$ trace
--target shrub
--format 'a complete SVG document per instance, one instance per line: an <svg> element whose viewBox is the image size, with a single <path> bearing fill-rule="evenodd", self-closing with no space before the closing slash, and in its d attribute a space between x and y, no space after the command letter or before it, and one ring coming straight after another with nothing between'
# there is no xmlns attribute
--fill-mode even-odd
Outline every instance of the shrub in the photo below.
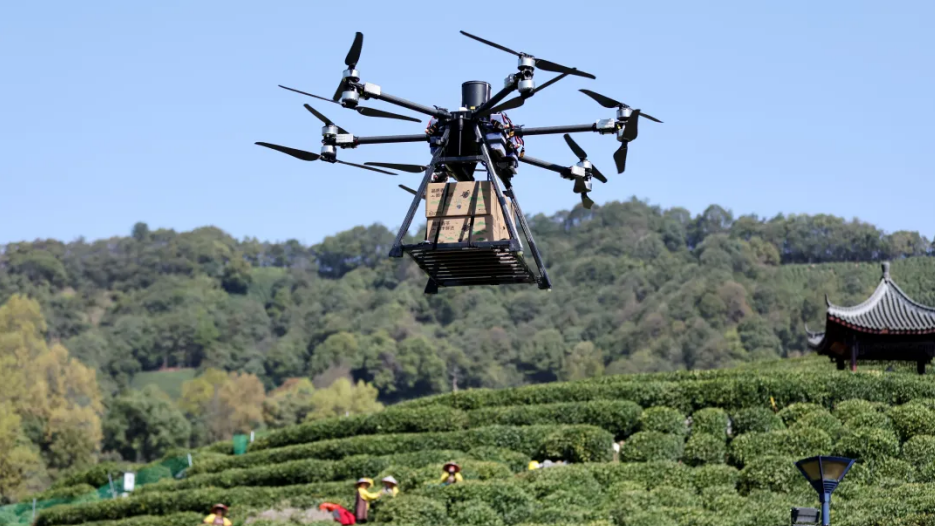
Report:
<svg viewBox="0 0 935 526"><path fill-rule="evenodd" d="M901 441L905 441L914 436L919 435L935 435L935 412L920 404L905 404L889 410L888 414Z"/></svg>
<svg viewBox="0 0 935 526"><path fill-rule="evenodd" d="M374 513L374 522L389 522L409 526L436 526L448 523L447 509L444 504L438 501L424 496L402 494L384 503L378 511Z"/></svg>
<svg viewBox="0 0 935 526"><path fill-rule="evenodd" d="M468 454L471 458L481 461L497 462L506 465L512 472L521 472L527 469L528 464L531 459L530 455L505 449L493 447L482 446L470 449Z"/></svg>
<svg viewBox="0 0 935 526"><path fill-rule="evenodd" d="M431 497L444 501L449 509L456 504L476 500L488 503L506 523L516 523L526 516L532 508L533 498L514 480L504 481L495 480L480 482L468 481L439 488L431 488ZM418 491L425 492L427 488Z"/></svg>
<svg viewBox="0 0 935 526"><path fill-rule="evenodd" d="M740 410L734 413L731 418L732 424L732 433L734 437L745 433L756 432L761 432L763 433L778 430L786 428L783 422L775 413L764 407L753 407Z"/></svg>
<svg viewBox="0 0 935 526"><path fill-rule="evenodd" d="M690 465L695 465L725 463L727 448L725 443L721 438L703 433L693 433L687 442L685 446L683 457L684 461Z"/></svg>
<svg viewBox="0 0 935 526"><path fill-rule="evenodd" d="M97 488L85 483L62 487L54 487L43 492L32 495L30 496L38 501L58 499L73 499L91 494L96 494Z"/></svg>
<svg viewBox="0 0 935 526"><path fill-rule="evenodd" d="M682 413L675 409L667 407L652 407L643 411L639 418L640 424L640 430L644 432L654 432L678 435L683 435L687 433L686 418Z"/></svg>
<svg viewBox="0 0 935 526"><path fill-rule="evenodd" d="M450 516L453 522L460 525L473 526L502 526L504 523L500 515L491 507L485 502L478 500L472 500L455 504L450 511ZM433 523L434 526L439 523Z"/></svg>
<svg viewBox="0 0 935 526"><path fill-rule="evenodd" d="M927 435L916 435L902 445L900 458L912 465L921 468L935 461L935 436Z"/></svg>
<svg viewBox="0 0 935 526"><path fill-rule="evenodd" d="M87 523L83 526L189 526L200 523L204 517L204 513L188 512L160 516L144 515L125 519L110 521L98 521Z"/></svg>
<svg viewBox="0 0 935 526"><path fill-rule="evenodd" d="M783 421L788 426L794 423L806 414L823 409L820 405L813 403L801 402L799 403L794 403L780 410L777 414Z"/></svg>
<svg viewBox="0 0 935 526"><path fill-rule="evenodd" d="M582 503L589 504L599 497L604 489L592 472L587 466L573 465L574 466L556 467L537 470L525 473L522 480L528 485L528 490L535 498L540 499L560 490L571 490L582 499Z"/></svg>
<svg viewBox="0 0 935 526"><path fill-rule="evenodd" d="M695 412L692 416L691 432L706 434L717 438L723 441L727 441L728 419L727 413L723 409L717 408L706 408Z"/></svg>
<svg viewBox="0 0 935 526"><path fill-rule="evenodd" d="M609 487L626 481L636 483L643 489L650 489L661 486L669 486L682 488L690 490L694 488L691 469L683 464L672 461L652 461L650 462L641 462L606 464L590 464L584 467L589 470L598 482L604 487Z"/></svg>
<svg viewBox="0 0 935 526"><path fill-rule="evenodd" d="M571 462L598 462L611 460L613 455L613 435L603 429L592 427L579 426L572 428L559 429L547 435L540 444L537 457L541 459L564 460Z"/></svg>
<svg viewBox="0 0 935 526"><path fill-rule="evenodd" d="M474 410L468 413L469 428L493 425L585 424L602 428L621 438L628 436L636 431L642 409L637 403L626 401L592 401L588 402L559 403L525 406L497 407Z"/></svg>
<svg viewBox="0 0 935 526"><path fill-rule="evenodd" d="M859 428L840 438L834 447L834 453L846 457L861 460L870 460L885 457L895 457L899 451L899 441L893 433L882 429L870 428Z"/></svg>
<svg viewBox="0 0 935 526"><path fill-rule="evenodd" d="M139 466L128 463L104 462L89 468L69 474L59 479L52 487L58 489L85 484L97 488L109 483L108 475L118 479L126 471L135 471Z"/></svg>
<svg viewBox="0 0 935 526"><path fill-rule="evenodd" d="M856 417L863 415L880 413L884 405L861 399L851 399L840 402L835 405L833 413L838 417L841 422L846 424L851 420Z"/></svg>
<svg viewBox="0 0 935 526"><path fill-rule="evenodd" d="M683 488L676 488L668 486L661 486L652 490L650 493L656 505L659 506L674 508L694 507L700 505L700 498L693 492L687 491Z"/></svg>
<svg viewBox="0 0 935 526"><path fill-rule="evenodd" d="M691 479L695 488L700 491L710 487L723 487L728 486L732 488L736 487L739 477L739 471L734 467L723 464L710 464L696 468L691 471Z"/></svg>
<svg viewBox="0 0 935 526"><path fill-rule="evenodd" d="M755 490L763 490L787 493L794 490L797 485L808 484L794 465L797 458L793 457L773 456L762 456L750 461L740 472L740 490L743 495Z"/></svg>
<svg viewBox="0 0 935 526"><path fill-rule="evenodd" d="M865 413L857 415L848 420L845 426L849 429L858 429L864 427L884 429L895 433L892 422L889 417L884 414L877 412L872 413Z"/></svg>
<svg viewBox="0 0 935 526"><path fill-rule="evenodd" d="M684 449L683 437L679 435L669 434L653 431L643 431L635 434L622 445L621 452L621 459L626 462L644 462L656 460L676 460L681 457Z"/></svg>
<svg viewBox="0 0 935 526"><path fill-rule="evenodd" d="M840 436L844 430L842 423L828 411L824 409L818 409L799 416L792 426L794 428L814 428L824 430L831 438L836 438Z"/></svg>
<svg viewBox="0 0 935 526"><path fill-rule="evenodd" d="M196 512L203 513L217 502L223 502L232 507L269 506L287 499L311 498L316 497L349 506L348 499L352 500L351 493L345 483L338 495L323 493L323 485L311 484L270 488L260 487L223 489L209 488L186 491L141 494L119 499L112 499L71 506L58 506L44 510L37 514L35 526L48 526L70 524L80 524L93 521L110 520L119 520L144 515L167 515L183 512Z"/></svg>
<svg viewBox="0 0 935 526"><path fill-rule="evenodd" d="M532 456L538 453L544 438L553 432L572 426L528 426L524 427L490 426L489 427L443 433L374 435L322 441L308 444L301 444L252 452L239 456L234 456L198 462L189 470L190 474L212 473L232 469L274 464L293 460L314 458L326 460L335 460L354 455L384 455L435 449L469 450L478 447L493 447L515 451ZM605 453L595 452L598 458Z"/></svg>
<svg viewBox="0 0 935 526"><path fill-rule="evenodd" d="M816 455L825 454L832 448L833 441L823 430L801 427L766 433L746 433L734 439L731 444L730 453L732 461L738 465L742 466L755 459L766 456L787 456L795 458L803 458Z"/></svg>
<svg viewBox="0 0 935 526"><path fill-rule="evenodd" d="M467 424L467 416L463 411L443 406L427 406L416 408L390 408L374 414L324 419L284 428L258 439L250 445L249 451L256 451L296 444L363 435L402 433L417 433L450 431L465 428Z"/></svg>

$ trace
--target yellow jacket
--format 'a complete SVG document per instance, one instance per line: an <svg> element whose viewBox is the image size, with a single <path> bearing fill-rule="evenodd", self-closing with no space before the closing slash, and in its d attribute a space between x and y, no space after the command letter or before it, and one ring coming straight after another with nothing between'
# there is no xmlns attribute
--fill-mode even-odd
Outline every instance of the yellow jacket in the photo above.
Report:
<svg viewBox="0 0 935 526"><path fill-rule="evenodd" d="M456 472L454 475L455 482L463 482L463 478L460 472ZM450 474L446 472L444 472L441 477L439 481L443 483L446 482Z"/></svg>
<svg viewBox="0 0 935 526"><path fill-rule="evenodd" d="M214 524L217 517L216 514L211 513L205 518L203 522L205 524ZM230 520L225 517L224 516L223 521L224 526L231 526L232 524Z"/></svg>
<svg viewBox="0 0 935 526"><path fill-rule="evenodd" d="M380 494L387 494L393 497L397 495L399 491L399 487L392 487L392 488L388 490L388 489L384 487Z"/></svg>
<svg viewBox="0 0 935 526"><path fill-rule="evenodd" d="M371 493L366 489L358 486L358 492L360 496L364 501L369 502L376 500L380 497L380 493Z"/></svg>

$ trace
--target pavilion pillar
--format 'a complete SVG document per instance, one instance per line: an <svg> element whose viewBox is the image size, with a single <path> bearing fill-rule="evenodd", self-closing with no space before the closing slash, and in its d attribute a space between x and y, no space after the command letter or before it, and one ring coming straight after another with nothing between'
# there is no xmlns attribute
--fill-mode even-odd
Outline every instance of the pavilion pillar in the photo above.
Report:
<svg viewBox="0 0 935 526"><path fill-rule="evenodd" d="M917 363L917 371L919 375L924 375L926 371L926 361L920 359Z"/></svg>
<svg viewBox="0 0 935 526"><path fill-rule="evenodd" d="M856 372L857 370L858 343L855 339L850 346L850 366L851 372Z"/></svg>

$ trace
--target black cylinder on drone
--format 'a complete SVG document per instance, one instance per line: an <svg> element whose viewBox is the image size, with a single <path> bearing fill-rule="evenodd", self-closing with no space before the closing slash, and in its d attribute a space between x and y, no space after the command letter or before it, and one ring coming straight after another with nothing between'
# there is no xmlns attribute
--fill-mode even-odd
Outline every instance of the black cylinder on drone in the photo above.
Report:
<svg viewBox="0 0 935 526"><path fill-rule="evenodd" d="M481 106L491 98L491 85L484 81L469 81L462 84L462 107L469 109L474 109Z"/></svg>

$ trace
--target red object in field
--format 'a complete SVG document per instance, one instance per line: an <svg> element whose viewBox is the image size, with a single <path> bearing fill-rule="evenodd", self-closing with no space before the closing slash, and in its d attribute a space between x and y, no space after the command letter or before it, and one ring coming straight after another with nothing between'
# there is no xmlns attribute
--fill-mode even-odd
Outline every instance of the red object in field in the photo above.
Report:
<svg viewBox="0 0 935 526"><path fill-rule="evenodd" d="M356 524L356 519L354 515L346 509L337 504L331 503L322 503L319 507L320 510L330 512L335 516L335 520L339 522L342 525L352 525Z"/></svg>

